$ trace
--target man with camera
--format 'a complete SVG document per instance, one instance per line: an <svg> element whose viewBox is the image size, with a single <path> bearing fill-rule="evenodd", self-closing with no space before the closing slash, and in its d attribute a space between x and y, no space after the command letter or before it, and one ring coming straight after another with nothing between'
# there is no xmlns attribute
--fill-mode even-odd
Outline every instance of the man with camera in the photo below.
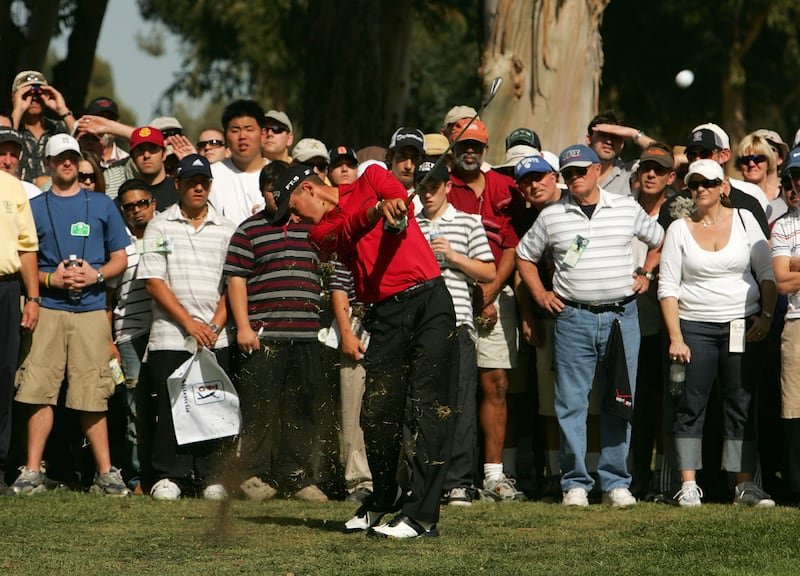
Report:
<svg viewBox="0 0 800 576"><path fill-rule="evenodd" d="M41 72L28 70L18 73L12 84L12 100L13 104L12 117L13 126L23 136L24 148L20 170L20 179L35 183L38 178L49 176L45 161L45 148L50 137L55 134L71 132L76 119L66 104L63 96L57 89L49 84ZM48 108L58 119L46 117Z"/></svg>

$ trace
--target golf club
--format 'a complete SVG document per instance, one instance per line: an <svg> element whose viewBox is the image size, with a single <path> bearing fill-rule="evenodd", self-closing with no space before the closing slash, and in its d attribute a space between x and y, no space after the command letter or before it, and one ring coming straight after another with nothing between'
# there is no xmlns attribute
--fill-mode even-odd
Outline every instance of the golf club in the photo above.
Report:
<svg viewBox="0 0 800 576"><path fill-rule="evenodd" d="M447 155L453 148L460 138L468 129L493 99L504 81L501 77L496 77L492 83L488 94L485 100L475 114L459 133L456 137L452 139L450 144L446 150L442 153L433 166L423 178L415 187L415 192L409 195L406 205L409 206L416 195L416 190L423 186L434 171L444 160Z"/></svg>

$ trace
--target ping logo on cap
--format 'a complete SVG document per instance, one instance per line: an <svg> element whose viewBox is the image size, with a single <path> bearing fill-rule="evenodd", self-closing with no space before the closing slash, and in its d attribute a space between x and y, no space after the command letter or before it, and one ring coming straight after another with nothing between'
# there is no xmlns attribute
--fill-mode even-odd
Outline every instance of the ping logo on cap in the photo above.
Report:
<svg viewBox="0 0 800 576"><path fill-rule="evenodd" d="M423 162L418 166L418 170L421 172L428 172L432 170L434 166L434 162L425 161L427 162Z"/></svg>

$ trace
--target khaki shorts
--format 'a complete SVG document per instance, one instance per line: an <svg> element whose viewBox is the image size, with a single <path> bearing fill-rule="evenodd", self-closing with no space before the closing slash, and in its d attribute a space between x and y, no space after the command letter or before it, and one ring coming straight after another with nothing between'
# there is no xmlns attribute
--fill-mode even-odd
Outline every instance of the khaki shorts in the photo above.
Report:
<svg viewBox="0 0 800 576"><path fill-rule="evenodd" d="M23 403L38 405L57 405L60 389L66 371L68 383L65 406L75 410L87 412L107 412L107 404L115 388L109 369L111 332L107 314L105 310L78 313L41 308L38 326L33 333L30 351L17 372L16 379L16 400Z"/></svg>
<svg viewBox="0 0 800 576"><path fill-rule="evenodd" d="M543 326L544 338L544 346L536 349L537 359L537 373L539 408L539 414L543 416L556 417L555 410L555 388L553 351L554 331L555 320L549 318L540 320ZM596 415L601 413L601 405L599 387L593 384L589 396L589 414Z"/></svg>
<svg viewBox="0 0 800 576"><path fill-rule="evenodd" d="M783 331L781 338L781 418L790 419L800 418L800 319L787 319Z"/></svg>
<svg viewBox="0 0 800 576"><path fill-rule="evenodd" d="M516 367L517 357L517 330L516 305L513 290L506 285L493 303L498 313L498 320L493 329L489 331L478 328L477 351L477 364L479 368L488 369L508 369Z"/></svg>

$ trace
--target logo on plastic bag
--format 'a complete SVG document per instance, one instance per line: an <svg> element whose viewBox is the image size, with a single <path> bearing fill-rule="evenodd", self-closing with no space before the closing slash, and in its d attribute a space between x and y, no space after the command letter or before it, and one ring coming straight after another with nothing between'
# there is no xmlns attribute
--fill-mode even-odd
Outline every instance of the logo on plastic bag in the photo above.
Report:
<svg viewBox="0 0 800 576"><path fill-rule="evenodd" d="M192 387L195 405L200 405L219 402L223 402L225 399L225 393L222 382L218 380L217 381L205 382L201 384L193 384Z"/></svg>

